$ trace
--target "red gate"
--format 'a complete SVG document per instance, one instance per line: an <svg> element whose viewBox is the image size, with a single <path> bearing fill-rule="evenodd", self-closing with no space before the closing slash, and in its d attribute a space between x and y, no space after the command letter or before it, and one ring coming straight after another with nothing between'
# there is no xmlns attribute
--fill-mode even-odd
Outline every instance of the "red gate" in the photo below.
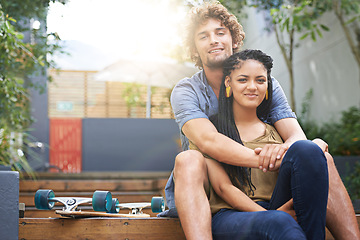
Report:
<svg viewBox="0 0 360 240"><path fill-rule="evenodd" d="M82 119L70 119L66 118L62 119L54 118L56 119L50 119L50 165L59 167L63 172L73 173L77 173L81 172L82 168Z"/></svg>

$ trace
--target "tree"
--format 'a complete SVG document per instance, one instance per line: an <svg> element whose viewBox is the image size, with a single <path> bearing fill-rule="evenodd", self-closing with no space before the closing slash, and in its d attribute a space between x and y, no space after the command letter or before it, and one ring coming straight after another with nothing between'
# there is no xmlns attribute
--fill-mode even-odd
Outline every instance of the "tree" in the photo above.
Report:
<svg viewBox="0 0 360 240"><path fill-rule="evenodd" d="M289 73L290 89L290 105L294 112L296 112L296 106L294 88L295 90L294 68L293 64L294 52L295 47L299 46L299 41L310 35L313 40L316 41L316 35L322 37L321 30L329 31L328 27L324 25L315 23L322 14L323 14L324 10L316 7L316 1L302 0L294 1L285 1L278 7L273 5L270 10L272 21L277 42L279 46L287 67ZM298 39L295 38L295 33L305 33Z"/></svg>
<svg viewBox="0 0 360 240"><path fill-rule="evenodd" d="M0 165L9 165L15 170L21 170L30 171L23 149L23 141L25 137L27 129L30 125L32 120L29 110L29 105L28 90L25 85L27 76L41 73L45 68L51 64L46 58L46 54L53 54L57 51L62 51L57 42L50 45L45 39L49 36L37 35L36 29L31 33L41 41L26 43L24 41L24 36L23 32L27 30L24 23L31 18L38 18L45 19L49 1L41 0L29 1L14 0L10 1L0 0L0 110ZM30 82L26 86L33 86ZM56 40L61 40L57 36ZM18 21L13 17L14 15Z"/></svg>
<svg viewBox="0 0 360 240"><path fill-rule="evenodd" d="M334 13L339 21L340 25L344 32L347 41L357 63L360 71L360 27L359 23L360 17L360 1L346 0L323 0L325 1L320 1L321 7L329 11Z"/></svg>
<svg viewBox="0 0 360 240"><path fill-rule="evenodd" d="M317 36L322 37L322 31L330 31L330 27L319 23L318 20L325 12L331 12L335 14L343 30L352 53L360 69L360 29L359 22L355 20L360 20L360 1L346 0L259 0L255 0L250 3L248 1L222 0L221 2L230 10L236 14L242 10L238 9L244 6L256 7L261 10L266 10L271 12L271 20L276 38L287 67L289 73L290 89L290 104L293 110L296 111L295 97L294 92L295 78L294 80L293 54L295 47L299 46L299 42L305 38L310 37L316 42ZM294 33L300 33L300 37L297 39Z"/></svg>

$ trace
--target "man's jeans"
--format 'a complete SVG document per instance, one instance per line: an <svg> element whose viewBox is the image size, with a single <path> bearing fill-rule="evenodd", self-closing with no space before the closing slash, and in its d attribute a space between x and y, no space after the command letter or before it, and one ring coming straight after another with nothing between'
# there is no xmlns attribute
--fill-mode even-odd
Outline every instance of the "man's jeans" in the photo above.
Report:
<svg viewBox="0 0 360 240"><path fill-rule="evenodd" d="M328 173L326 159L321 149L311 141L303 140L295 143L290 147L285 156L280 167L278 179L271 199L269 203L265 202L258 203L270 211L254 212L242 212L234 210L223 209L214 215L212 221L212 228L214 239L310 239L325 239L325 226L326 210L328 195ZM275 210L291 199L293 198L295 211L298 223L288 214L284 212Z"/></svg>

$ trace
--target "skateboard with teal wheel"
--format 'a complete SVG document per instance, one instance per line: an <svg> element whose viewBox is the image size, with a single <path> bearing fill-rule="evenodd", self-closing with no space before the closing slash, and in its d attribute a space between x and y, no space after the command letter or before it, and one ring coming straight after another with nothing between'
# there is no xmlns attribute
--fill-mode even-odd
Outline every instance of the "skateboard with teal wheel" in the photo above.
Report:
<svg viewBox="0 0 360 240"><path fill-rule="evenodd" d="M36 208L43 210L51 210L57 202L63 204L64 206L63 210L56 210L55 213L65 217L77 218L92 217L115 217L138 218L148 218L151 216L142 212L142 209L147 208L151 208L154 213L165 211L165 203L163 197L153 197L151 202L135 203L124 203L120 204L116 198L112 198L110 191L95 191L92 198L68 197L56 197L52 190L39 189L36 193L34 199ZM91 211L82 211L77 209L77 207L82 204L91 204L95 212ZM132 211L128 214L119 213L121 208L126 208Z"/></svg>
<svg viewBox="0 0 360 240"><path fill-rule="evenodd" d="M76 211L78 206L82 204L92 204L94 211L105 211L105 212L110 210L112 205L112 194L108 191L98 191L98 190L94 192L92 198L70 197L56 197L52 190L39 189L35 194L35 198L34 199L36 208L42 210L51 210L57 202L64 205L63 211L71 212Z"/></svg>

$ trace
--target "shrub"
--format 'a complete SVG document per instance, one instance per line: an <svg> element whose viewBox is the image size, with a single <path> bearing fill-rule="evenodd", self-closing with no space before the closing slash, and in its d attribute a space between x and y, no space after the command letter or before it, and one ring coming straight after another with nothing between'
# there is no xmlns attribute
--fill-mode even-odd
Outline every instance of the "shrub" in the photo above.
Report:
<svg viewBox="0 0 360 240"><path fill-rule="evenodd" d="M320 126L314 121L309 117L310 107L310 101L312 97L312 90L307 92L307 93L303 101L302 106L302 110L298 120L304 131L308 139L320 138L327 142L329 146L329 150L332 155L340 155L347 156L351 155L360 156L360 108L353 106L347 110L342 112L339 122L331 121Z"/></svg>

